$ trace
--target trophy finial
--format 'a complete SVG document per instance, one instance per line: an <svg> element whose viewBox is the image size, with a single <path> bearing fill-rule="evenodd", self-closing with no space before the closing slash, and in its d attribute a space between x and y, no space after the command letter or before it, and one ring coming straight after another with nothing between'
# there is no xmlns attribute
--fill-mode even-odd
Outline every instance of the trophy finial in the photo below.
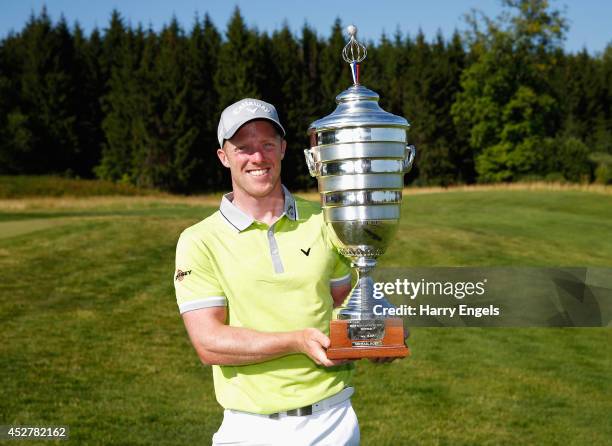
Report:
<svg viewBox="0 0 612 446"><path fill-rule="evenodd" d="M350 64L354 85L359 85L359 63L365 59L367 55L367 49L365 45L361 43L356 39L357 29L356 25L348 25L347 30L350 37L349 41L343 49L342 56L345 61Z"/></svg>

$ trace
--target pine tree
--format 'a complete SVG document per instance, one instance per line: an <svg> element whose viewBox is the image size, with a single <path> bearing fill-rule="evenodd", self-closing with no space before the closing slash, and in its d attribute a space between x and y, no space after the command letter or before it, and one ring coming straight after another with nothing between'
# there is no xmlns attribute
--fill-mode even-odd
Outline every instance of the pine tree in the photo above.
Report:
<svg viewBox="0 0 612 446"><path fill-rule="evenodd" d="M122 62L124 56L122 54L128 31L125 26L123 19L118 11L114 9L111 14L108 28L105 29L102 47L102 51L99 57L99 62L103 78L110 82L113 69L117 69Z"/></svg>
<svg viewBox="0 0 612 446"><path fill-rule="evenodd" d="M256 64L261 56L259 51L256 32L247 28L243 18L237 6L228 25L226 34L228 39L221 45L218 62L218 68L215 74L215 87L217 91L220 105L224 108L234 102L245 97L259 97L260 93L257 87L259 72L263 69Z"/></svg>
<svg viewBox="0 0 612 446"><path fill-rule="evenodd" d="M14 161L19 170L24 173L65 173L74 172L72 162L78 150L78 141L75 130L75 95L72 74L74 60L74 43L63 16L54 27L44 8L39 17L32 15L21 36L23 43L23 58L19 89L19 111L9 114L10 126L14 128L13 135L18 137L19 143L13 146L19 150L15 155Z"/></svg>
<svg viewBox="0 0 612 446"><path fill-rule="evenodd" d="M323 98L321 87L320 57L324 43L318 38L316 33L306 22L301 29L301 35L298 42L300 61L300 84L294 96L298 101L296 105L298 111L295 115L295 124L304 126L296 129L296 145L294 149L296 153L296 163L297 187L303 188L316 187L316 180L309 175L301 149L309 147L310 143L307 134L307 130L310 123L330 113L331 109L327 107L328 100Z"/></svg>
<svg viewBox="0 0 612 446"><path fill-rule="evenodd" d="M433 161L447 162L447 153L443 157L431 156L436 126L435 103L430 99L434 91L432 59L432 50L423 33L420 29L414 42L407 42L407 64L409 68L405 75L403 109L401 115L407 117L411 124L409 135L410 142L416 145L418 152L417 162L414 169L407 181L418 176L425 183L431 182L431 172L437 170L440 166L430 166Z"/></svg>
<svg viewBox="0 0 612 446"><path fill-rule="evenodd" d="M301 90L303 82L303 78L307 76L305 63L300 46L289 29L287 24L283 24L282 30L274 32L270 41L270 64L265 65L273 68L269 74L272 88L268 96L263 97L276 106L286 131L287 149L283 163L283 182L292 187L305 187L310 183L302 149L308 147L307 130L309 116L302 106Z"/></svg>
<svg viewBox="0 0 612 446"><path fill-rule="evenodd" d="M11 174L20 173L26 169L28 155L32 148L33 136L28 124L28 116L21 105L20 88L24 49L23 41L20 35L10 34L0 44L0 174Z"/></svg>
<svg viewBox="0 0 612 446"><path fill-rule="evenodd" d="M308 124L321 116L323 99L320 87L321 83L320 56L324 44L320 40L317 36L315 31L306 23L302 26L301 37L299 42L302 66L304 71L302 72L300 90L300 108L307 118L306 120ZM330 112L326 109L325 113Z"/></svg>
<svg viewBox="0 0 612 446"><path fill-rule="evenodd" d="M406 55L403 49L403 39L399 29L393 41L389 40L385 34L382 35L380 44L376 46L371 43L368 46L368 54L366 59L363 63L363 83L368 87L379 93L380 97L379 103L386 111L396 114L403 114L404 92L404 73L408 70Z"/></svg>
<svg viewBox="0 0 612 446"><path fill-rule="evenodd" d="M192 178L189 182L190 191L197 191L218 189L229 184L224 182L225 169L221 167L216 155L218 118L221 112L217 91L214 87L214 78L217 71L219 50L221 46L221 37L207 13L204 18L203 23L196 19L187 45L186 76L190 91L187 97L194 124L198 131L188 156L194 161L192 172Z"/></svg>
<svg viewBox="0 0 612 446"><path fill-rule="evenodd" d="M337 17L332 28L330 36L323 48L320 54L321 84L320 89L321 89L323 112L324 115L331 113L335 107L335 97L347 88L352 85L352 81L348 64L342 59L342 51L348 40L344 35L341 21Z"/></svg>
<svg viewBox="0 0 612 446"><path fill-rule="evenodd" d="M603 91L600 98L604 121L603 125L605 133L600 136L597 149L612 155L612 41L607 46L601 57L601 82Z"/></svg>
<svg viewBox="0 0 612 446"><path fill-rule="evenodd" d="M131 93L136 90L135 79L135 73L139 57L132 30L128 31L119 12L115 8L112 12L109 25L105 30L100 53L98 58L101 76L104 85L103 94L99 99L103 115L101 129L104 136L102 142L100 162L94 169L95 175L106 180L130 182L132 178L130 172L131 158L129 105Z"/></svg>
<svg viewBox="0 0 612 446"><path fill-rule="evenodd" d="M100 162L94 169L94 173L100 178L113 181L134 182L134 176L131 170L132 148L132 121L134 102L138 105L134 98L138 89L138 83L136 79L136 72L139 62L142 49L142 38L135 38L135 33L130 29L126 28L120 14L117 10L113 10L108 27L105 31L102 43L102 49L99 59L100 70L104 81L104 93L100 100L103 116L101 127L104 137L102 144Z"/></svg>
<svg viewBox="0 0 612 446"><path fill-rule="evenodd" d="M105 92L105 81L103 77L100 62L102 50L102 41L98 30L94 29L89 38L85 36L78 23L74 29L74 43L75 51L73 80L74 90L76 97L75 103L76 115L75 129L77 136L79 149L74 161L74 170L81 177L91 177L95 166L100 162L102 144L104 136L101 128L103 116L100 101Z"/></svg>
<svg viewBox="0 0 612 446"><path fill-rule="evenodd" d="M142 144L144 129L143 117L147 115L146 91L149 87L139 70L145 44L143 30L139 28L135 31L128 30L118 39L120 33L112 32L108 37L112 39L112 43L105 41L105 48L114 48L112 59L106 59L110 70L110 77L108 82L107 93L102 100L105 117L102 123L105 139L100 163L95 170L96 174L101 178L116 181L131 182L137 184L139 174L133 170L134 147L138 144ZM120 29L122 27L114 14L112 23ZM148 34L150 40L155 40L155 36L152 32Z"/></svg>
<svg viewBox="0 0 612 446"><path fill-rule="evenodd" d="M149 107L145 125L145 136L135 158L136 164L135 169L139 169L139 183L173 191L186 191L192 178L192 172L198 161L192 156L193 146L199 131L192 118L188 96L191 87L185 75L186 57L186 42L183 32L175 17L170 24L161 31L158 51L147 52L141 64L140 78L152 77L149 84L154 87L148 91L148 101Z"/></svg>
<svg viewBox="0 0 612 446"><path fill-rule="evenodd" d="M420 113L421 119L425 119L426 126L420 125L424 146L421 151L421 157L419 161L419 179L422 183L446 185L467 180L462 174L464 152L461 147L457 147L457 135L450 113L450 109L459 89L459 77L463 62L460 42L457 42L458 34L454 35L454 54L447 46L441 33L439 31L435 40L430 47L430 56L422 61L428 60L424 74L427 78L427 82L418 87L423 95L421 104L426 103L427 115ZM421 38L417 37L417 48L419 48Z"/></svg>

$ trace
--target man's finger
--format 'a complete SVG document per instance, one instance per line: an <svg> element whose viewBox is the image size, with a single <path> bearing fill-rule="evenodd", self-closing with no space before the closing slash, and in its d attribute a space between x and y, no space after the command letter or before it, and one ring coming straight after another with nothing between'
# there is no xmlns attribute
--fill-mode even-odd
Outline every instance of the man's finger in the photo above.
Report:
<svg viewBox="0 0 612 446"><path fill-rule="evenodd" d="M404 327L404 341L406 341L410 336L410 329L408 327Z"/></svg>
<svg viewBox="0 0 612 446"><path fill-rule="evenodd" d="M328 367L333 365L332 361L327 358L325 350L322 347L320 343L315 340L313 340L310 347L310 351L309 355L318 365L322 365Z"/></svg>
<svg viewBox="0 0 612 446"><path fill-rule="evenodd" d="M317 360L320 361L320 365L327 366L325 367L330 367L337 366L349 363L355 361L352 359L329 359L326 354L327 353L323 350L320 352L316 352L317 356Z"/></svg>
<svg viewBox="0 0 612 446"><path fill-rule="evenodd" d="M314 336L313 337L316 341L320 343L323 348L328 348L330 344L330 339L323 333L319 331L316 331Z"/></svg>
<svg viewBox="0 0 612 446"><path fill-rule="evenodd" d="M335 366L342 365L356 361L353 359L337 359L335 360L330 360L333 364Z"/></svg>
<svg viewBox="0 0 612 446"><path fill-rule="evenodd" d="M320 362L320 365L322 365L326 367L331 367L335 365L334 361L327 358L325 354L323 353L321 358L319 358Z"/></svg>

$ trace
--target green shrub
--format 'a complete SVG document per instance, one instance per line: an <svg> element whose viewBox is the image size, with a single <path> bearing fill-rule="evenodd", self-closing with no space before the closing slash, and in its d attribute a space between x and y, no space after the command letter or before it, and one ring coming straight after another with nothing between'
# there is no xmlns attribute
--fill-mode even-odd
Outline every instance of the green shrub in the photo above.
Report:
<svg viewBox="0 0 612 446"><path fill-rule="evenodd" d="M27 176L0 176L0 198L13 198L43 196L51 196L55 197L64 196L79 196L124 195L132 196L137 195L150 195L160 193L156 190L138 188L132 185L126 184L117 184L109 181L97 180L91 180L68 178L53 176Z"/></svg>
<svg viewBox="0 0 612 446"><path fill-rule="evenodd" d="M594 152L589 157L590 161L596 164L595 173L595 182L602 184L612 184L612 154L607 153L603 152Z"/></svg>

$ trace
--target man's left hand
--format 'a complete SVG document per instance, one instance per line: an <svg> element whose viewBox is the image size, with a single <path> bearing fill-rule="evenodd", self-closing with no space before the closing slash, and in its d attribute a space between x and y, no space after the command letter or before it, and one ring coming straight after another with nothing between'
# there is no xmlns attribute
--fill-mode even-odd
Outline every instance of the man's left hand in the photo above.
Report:
<svg viewBox="0 0 612 446"><path fill-rule="evenodd" d="M373 358L369 358L370 362L377 364L387 364L392 362L396 359L401 359L403 358L391 357L377 357ZM406 327L404 327L404 343L410 335L409 329Z"/></svg>

